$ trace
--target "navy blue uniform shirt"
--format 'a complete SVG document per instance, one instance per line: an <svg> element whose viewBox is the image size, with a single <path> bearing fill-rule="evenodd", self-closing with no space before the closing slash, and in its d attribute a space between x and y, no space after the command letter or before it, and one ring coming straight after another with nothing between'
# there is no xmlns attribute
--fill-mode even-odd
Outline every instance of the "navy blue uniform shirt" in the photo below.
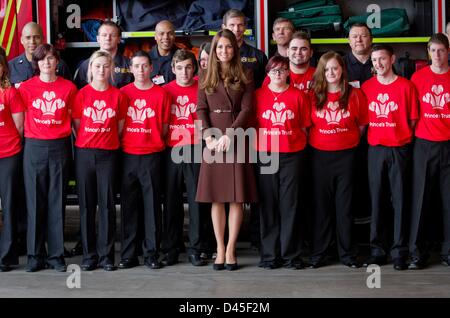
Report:
<svg viewBox="0 0 450 318"><path fill-rule="evenodd" d="M255 88L260 88L266 75L265 70L268 60L264 52L244 42L240 48L240 53L241 61L244 67L253 71L254 80L255 84Z"/></svg>
<svg viewBox="0 0 450 318"><path fill-rule="evenodd" d="M150 76L153 82L158 85L164 85L170 82L175 79L175 75L172 71L171 63L173 55L180 48L174 46L170 52L167 56L161 56L158 51L156 44L150 51L150 57L152 61L153 66L153 70Z"/></svg>

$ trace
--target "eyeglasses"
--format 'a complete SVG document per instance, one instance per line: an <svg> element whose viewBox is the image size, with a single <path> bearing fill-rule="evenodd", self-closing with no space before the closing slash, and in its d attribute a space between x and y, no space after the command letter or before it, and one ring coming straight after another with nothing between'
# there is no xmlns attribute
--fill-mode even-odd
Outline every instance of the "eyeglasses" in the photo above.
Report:
<svg viewBox="0 0 450 318"><path fill-rule="evenodd" d="M280 75L285 75L283 74L287 73L288 70L283 68L284 69L271 69L269 73L273 75L279 74Z"/></svg>

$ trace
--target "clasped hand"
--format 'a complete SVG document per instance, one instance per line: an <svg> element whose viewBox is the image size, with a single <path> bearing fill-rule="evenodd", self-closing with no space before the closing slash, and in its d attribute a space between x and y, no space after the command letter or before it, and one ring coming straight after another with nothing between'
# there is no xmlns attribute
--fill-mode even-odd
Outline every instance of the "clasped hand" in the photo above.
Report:
<svg viewBox="0 0 450 318"><path fill-rule="evenodd" d="M214 150L218 152L225 152L229 150L231 144L231 140L230 139L227 135L223 135L218 139L216 139L212 137L208 137L205 139L206 143L206 147L210 150Z"/></svg>

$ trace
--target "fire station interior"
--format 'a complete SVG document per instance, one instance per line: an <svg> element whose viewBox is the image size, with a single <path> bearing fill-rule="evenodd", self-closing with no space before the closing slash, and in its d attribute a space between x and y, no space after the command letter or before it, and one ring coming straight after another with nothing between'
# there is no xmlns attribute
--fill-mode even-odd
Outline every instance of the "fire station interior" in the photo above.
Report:
<svg viewBox="0 0 450 318"><path fill-rule="evenodd" d="M149 297L153 298L220 297L306 298L315 297L368 297L381 298L402 297L450 297L450 280L449 269L434 263L422 271L396 271L390 266L381 267L382 288L370 288L367 282L371 273L364 268L356 269L346 268L337 261L323 268L295 271L284 269L269 271L257 267L260 251L250 248L250 207L246 205L243 225L240 233L237 253L241 269L235 272L217 272L212 270L212 259L203 267L192 267L185 254L181 254L179 264L157 270L150 270L142 266L110 273L97 270L81 274L81 288L70 289L65 286L68 273L58 273L43 271L31 275L22 270L25 265L20 265L18 270L0 274L0 297ZM139 24L139 29L130 29L131 21L127 24L124 20L132 18L123 1L84 1L48 0L51 41L57 48L73 74L79 64L98 48L95 37L99 24L103 20L117 20L121 26L127 25L128 29L123 29L122 40L119 51L129 57L138 50L149 51L156 44L153 31ZM388 43L393 46L397 57L396 70L406 77L410 77L417 63L428 63L426 42L435 29L435 4L439 1L427 0L376 0L381 9L392 8L405 9L408 19L408 29L394 36L374 36L382 42L384 38L389 38ZM341 23L331 23L332 29L324 29L311 32L314 54L312 64L316 63L322 54L329 50L345 53L349 50L344 23L348 17L366 14L367 6L376 1L336 0L341 10ZM247 42L257 47L260 29L256 27L265 12L267 21L267 53L272 54L275 48L272 38L272 22L283 12L289 12L289 7L302 1L294 0L243 0L248 21ZM70 250L77 241L79 222L75 181L73 175L70 183L65 219L66 248ZM214 30L195 29L190 30L176 29L176 45L191 50L197 54L200 44L211 39ZM370 215L361 211L355 221L355 233L362 258L369 254ZM438 259L439 243L442 239L441 232L429 229L435 258ZM76 22L72 10L67 9L73 3L81 8L80 27L67 27L67 21ZM116 260L120 260L120 204L117 208ZM438 205L433 212L434 223L438 228L442 228ZM80 264L82 255L66 259L67 264ZM188 219L186 207L184 230L187 241ZM446 18L450 17L450 5L447 1ZM194 1L171 1L183 5ZM26 256L21 256L20 263L26 264Z"/></svg>

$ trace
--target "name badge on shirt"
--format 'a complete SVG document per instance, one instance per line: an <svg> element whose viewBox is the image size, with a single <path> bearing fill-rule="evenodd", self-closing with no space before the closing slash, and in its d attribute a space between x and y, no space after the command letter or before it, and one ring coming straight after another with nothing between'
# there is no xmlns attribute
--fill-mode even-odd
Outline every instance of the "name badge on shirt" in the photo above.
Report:
<svg viewBox="0 0 450 318"><path fill-rule="evenodd" d="M349 86L350 85L355 88L359 88L361 87L360 83L361 82L356 80L354 81L349 82Z"/></svg>
<svg viewBox="0 0 450 318"><path fill-rule="evenodd" d="M157 85L160 85L165 83L165 80L163 76L161 75L156 75L156 76L152 78L153 83Z"/></svg>

